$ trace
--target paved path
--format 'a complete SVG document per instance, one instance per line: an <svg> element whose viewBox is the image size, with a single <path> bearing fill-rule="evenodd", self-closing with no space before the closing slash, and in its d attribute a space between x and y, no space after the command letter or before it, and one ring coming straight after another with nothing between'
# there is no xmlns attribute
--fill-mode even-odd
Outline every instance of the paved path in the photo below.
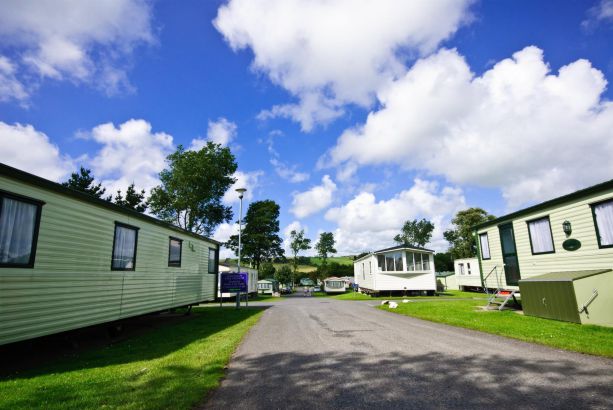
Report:
<svg viewBox="0 0 613 410"><path fill-rule="evenodd" d="M205 408L218 409L333 408L337 409L412 408L497 408L522 409L565 408L613 408L613 360L566 352L482 333L419 320L378 310L366 303L297 297L281 301L266 310L260 322L253 328L235 354L222 385L205 404Z"/></svg>

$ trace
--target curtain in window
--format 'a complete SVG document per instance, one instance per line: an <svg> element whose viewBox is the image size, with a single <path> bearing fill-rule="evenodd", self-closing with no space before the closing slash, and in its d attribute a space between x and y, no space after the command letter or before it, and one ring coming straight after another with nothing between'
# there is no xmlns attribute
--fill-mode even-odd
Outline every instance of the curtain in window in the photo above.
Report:
<svg viewBox="0 0 613 410"><path fill-rule="evenodd" d="M422 257L422 269L425 271L430 269L429 266L429 255L423 254Z"/></svg>
<svg viewBox="0 0 613 410"><path fill-rule="evenodd" d="M134 262L136 239L136 230L121 226L116 226L115 233L115 244L113 252L113 259L112 266L116 269L134 269Z"/></svg>
<svg viewBox="0 0 613 410"><path fill-rule="evenodd" d="M208 273L215 273L215 272L216 250L213 249L209 249L208 266Z"/></svg>
<svg viewBox="0 0 613 410"><path fill-rule="evenodd" d="M12 264L28 264L30 259L35 228L37 209L36 205L31 204L8 198L2 198L2 208L0 212L0 262Z"/></svg>
<svg viewBox="0 0 613 410"><path fill-rule="evenodd" d="M554 251L552 238L551 234L550 223L548 218L545 218L534 221L528 223L530 236L532 244L533 253L539 253L550 252Z"/></svg>
<svg viewBox="0 0 613 410"><path fill-rule="evenodd" d="M595 212L598 229L598 232L600 236L600 246L606 246L613 245L613 201L608 201L608 202L600 204L594 206L594 212Z"/></svg>
<svg viewBox="0 0 613 410"><path fill-rule="evenodd" d="M414 254L411 252L406 252L407 270L408 271L414 271L415 269Z"/></svg>
<svg viewBox="0 0 613 410"><path fill-rule="evenodd" d="M485 259L489 259L490 257L490 252L488 238L487 233L486 233L479 235L482 254L482 258Z"/></svg>
<svg viewBox="0 0 613 410"><path fill-rule="evenodd" d="M403 266L402 253L400 252L394 254L395 256L395 270L398 271L402 271L404 270Z"/></svg>

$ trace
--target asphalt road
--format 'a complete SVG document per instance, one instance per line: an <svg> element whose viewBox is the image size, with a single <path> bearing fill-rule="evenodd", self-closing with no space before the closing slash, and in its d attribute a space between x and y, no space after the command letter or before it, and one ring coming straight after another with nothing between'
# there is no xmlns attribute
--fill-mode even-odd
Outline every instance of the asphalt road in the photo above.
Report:
<svg viewBox="0 0 613 410"><path fill-rule="evenodd" d="M220 388L213 393L204 405L205 409L248 409L325 408L344 409L457 408L467 409L482 408L534 409L553 408L576 409L613 408L613 360L567 352L468 330L442 325L381 311L370 306L375 303L340 301L324 298L295 297L273 304L247 336L230 363L227 375Z"/></svg>

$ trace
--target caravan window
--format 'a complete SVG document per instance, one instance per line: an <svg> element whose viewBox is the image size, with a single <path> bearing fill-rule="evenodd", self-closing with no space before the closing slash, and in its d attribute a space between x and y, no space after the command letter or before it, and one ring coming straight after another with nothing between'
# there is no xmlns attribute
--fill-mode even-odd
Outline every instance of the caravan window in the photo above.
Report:
<svg viewBox="0 0 613 410"><path fill-rule="evenodd" d="M385 271L385 256L383 255L377 255L377 258L379 271Z"/></svg>
<svg viewBox="0 0 613 410"><path fill-rule="evenodd" d="M208 273L212 274L216 273L216 256L217 252L215 249L209 248L208 263Z"/></svg>
<svg viewBox="0 0 613 410"><path fill-rule="evenodd" d="M470 275L471 275L471 268L470 263L467 263L467 274Z"/></svg>
<svg viewBox="0 0 613 410"><path fill-rule="evenodd" d="M426 254L422 254L422 269L425 271L430 270L429 263L429 255Z"/></svg>
<svg viewBox="0 0 613 410"><path fill-rule="evenodd" d="M398 252L394 254L395 260L395 270L398 271L402 271L404 270L403 266L403 262L402 253L400 252Z"/></svg>
<svg viewBox="0 0 613 410"><path fill-rule="evenodd" d="M170 237L169 240L169 248L168 267L181 267L182 244L182 240L176 238Z"/></svg>
<svg viewBox="0 0 613 410"><path fill-rule="evenodd" d="M464 269L464 265L463 263L459 263L458 265L459 273L460 275L464 275L465 274Z"/></svg>
<svg viewBox="0 0 613 410"><path fill-rule="evenodd" d="M555 252L554 247L549 217L545 217L527 222L532 253L533 255L549 253Z"/></svg>
<svg viewBox="0 0 613 410"><path fill-rule="evenodd" d="M0 266L9 267L33 267L36 250L36 246L39 226L41 209L41 203L6 194L0 192Z"/></svg>
<svg viewBox="0 0 613 410"><path fill-rule="evenodd" d="M420 253L416 253L414 254L415 266L415 270L417 271L421 271L423 270L422 259L422 254Z"/></svg>
<svg viewBox="0 0 613 410"><path fill-rule="evenodd" d="M613 198L606 201L592 205L592 210L594 218L596 233L599 246L601 248L613 247Z"/></svg>
<svg viewBox="0 0 613 410"><path fill-rule="evenodd" d="M407 271L415 271L415 267L414 254L411 252L406 252Z"/></svg>
<svg viewBox="0 0 613 410"><path fill-rule="evenodd" d="M481 250L481 255L483 260L487 260L491 258L489 246L488 234L486 233L479 234L479 238Z"/></svg>
<svg viewBox="0 0 613 410"><path fill-rule="evenodd" d="M392 254L389 254L385 255L386 268L384 269L387 271L393 271L395 270L394 265L394 255Z"/></svg>
<svg viewBox="0 0 613 410"><path fill-rule="evenodd" d="M115 226L114 241L112 255L112 261L111 270L135 270L136 255L138 234L138 230L139 228L117 222L116 222Z"/></svg>

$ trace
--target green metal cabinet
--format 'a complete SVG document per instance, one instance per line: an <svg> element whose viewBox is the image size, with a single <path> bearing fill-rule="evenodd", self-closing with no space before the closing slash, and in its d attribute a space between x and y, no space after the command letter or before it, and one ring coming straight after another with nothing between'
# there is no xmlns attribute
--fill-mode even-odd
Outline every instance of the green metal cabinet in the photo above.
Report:
<svg viewBox="0 0 613 410"><path fill-rule="evenodd" d="M613 271L609 269L596 270L575 271L567 272L555 272L520 280L519 284L523 310L526 315L571 322L613 326Z"/></svg>

